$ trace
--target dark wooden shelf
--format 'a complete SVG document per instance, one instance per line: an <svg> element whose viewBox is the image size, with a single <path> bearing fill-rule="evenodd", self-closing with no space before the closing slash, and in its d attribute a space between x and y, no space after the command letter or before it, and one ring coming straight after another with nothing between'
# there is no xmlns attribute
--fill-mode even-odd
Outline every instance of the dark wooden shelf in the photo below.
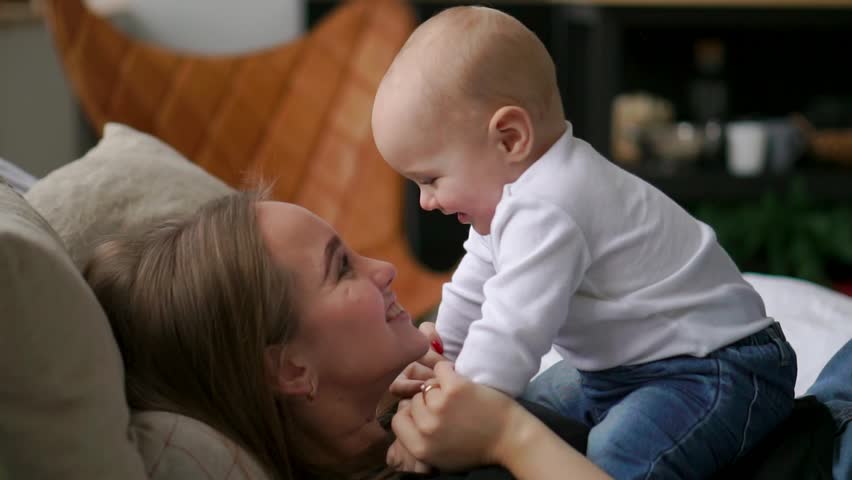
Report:
<svg viewBox="0 0 852 480"><path fill-rule="evenodd" d="M628 170L652 184L682 205L687 205L702 201L733 203L759 200L766 192L773 191L783 195L797 179L802 181L815 202L823 202L852 204L852 169L804 168L781 174L768 173L750 177L736 177L722 170L710 170L692 169L666 174L650 169L637 168Z"/></svg>

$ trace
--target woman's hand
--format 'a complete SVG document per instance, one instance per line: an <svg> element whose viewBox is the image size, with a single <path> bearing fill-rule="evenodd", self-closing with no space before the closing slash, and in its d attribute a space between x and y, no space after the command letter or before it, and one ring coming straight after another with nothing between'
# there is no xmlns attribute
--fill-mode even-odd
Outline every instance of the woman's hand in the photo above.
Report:
<svg viewBox="0 0 852 480"><path fill-rule="evenodd" d="M435 378L426 383L429 387L414 396L407 407L398 411L392 422L393 429L402 448L421 461L444 470L457 470L484 465L499 464L505 467L519 480L555 480L569 477L589 480L611 478L556 435L540 421L509 397L491 388L475 384L455 373L451 362L440 362L434 367Z"/></svg>
<svg viewBox="0 0 852 480"><path fill-rule="evenodd" d="M399 398L410 398L417 393L421 391L421 386L428 380L434 377L433 368L438 362L447 360L442 354L443 350L442 343L432 322L424 322L419 326L419 330L429 339L431 346L427 353L417 361L408 365L390 386L390 393Z"/></svg>
<svg viewBox="0 0 852 480"><path fill-rule="evenodd" d="M398 471L420 473L428 473L433 469L427 464L420 461L410 453L398 439L391 444L388 450L386 457L386 463L392 468ZM403 411L410 408L410 400L403 400L399 402L397 412Z"/></svg>
<svg viewBox="0 0 852 480"><path fill-rule="evenodd" d="M436 380L427 382L431 387L413 397L409 408L397 412L392 421L392 427L402 445L415 456L425 462L443 469L455 470L473 466L500 463L507 434L517 417L528 413L509 397L493 389L472 383L455 372L450 362L440 362L435 367Z"/></svg>
<svg viewBox="0 0 852 480"><path fill-rule="evenodd" d="M402 444L399 440L395 440L388 449L386 459L387 465L397 471L419 473L428 473L433 469L427 464L420 461L409 452Z"/></svg>
<svg viewBox="0 0 852 480"><path fill-rule="evenodd" d="M429 339L431 346L427 353L417 361L408 365L392 384L389 390L391 394L397 398L402 398L397 407L397 414L410 408L410 398L421 390L425 381L434 378L433 367L440 361L444 360L442 343L433 322L423 322L419 327L420 331ZM386 461L389 466L399 471L421 473L427 473L431 471L432 467L416 458L404 447L400 441L396 440L389 448L386 457Z"/></svg>

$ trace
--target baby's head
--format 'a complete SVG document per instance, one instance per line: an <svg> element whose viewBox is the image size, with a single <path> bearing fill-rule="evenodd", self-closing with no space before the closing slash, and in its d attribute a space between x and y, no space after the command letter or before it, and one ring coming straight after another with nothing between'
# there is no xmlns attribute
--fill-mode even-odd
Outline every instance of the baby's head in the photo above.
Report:
<svg viewBox="0 0 852 480"><path fill-rule="evenodd" d="M512 16L486 7L456 7L444 11L424 23L413 33L397 56L380 84L373 108L372 125L376 144L386 161L396 170L420 185L422 208L459 216L459 221L471 224L479 234L488 234L495 208L501 197L503 186L514 181L560 137L566 126L552 59L537 36Z"/></svg>

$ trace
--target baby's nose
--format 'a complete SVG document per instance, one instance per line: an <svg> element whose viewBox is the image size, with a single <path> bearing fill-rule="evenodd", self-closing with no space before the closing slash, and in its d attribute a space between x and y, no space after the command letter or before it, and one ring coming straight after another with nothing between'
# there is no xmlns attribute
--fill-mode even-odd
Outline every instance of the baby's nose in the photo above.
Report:
<svg viewBox="0 0 852 480"><path fill-rule="evenodd" d="M421 189L420 196L420 205L423 210L431 211L436 209L435 200L434 195L428 193L423 189Z"/></svg>

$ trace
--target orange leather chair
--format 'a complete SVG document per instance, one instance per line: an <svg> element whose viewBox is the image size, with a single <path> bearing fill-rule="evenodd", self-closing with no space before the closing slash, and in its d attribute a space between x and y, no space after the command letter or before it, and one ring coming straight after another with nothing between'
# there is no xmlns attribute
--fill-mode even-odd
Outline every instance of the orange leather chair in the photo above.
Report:
<svg viewBox="0 0 852 480"><path fill-rule="evenodd" d="M87 9L80 0L46 0L46 18L66 74L88 118L99 132L107 121L121 122L155 135L231 186L243 186L258 178L275 180L273 195L276 199L297 203L317 213L335 227L351 247L361 253L393 262L399 269L395 287L399 300L415 316L422 316L439 302L441 286L449 274L428 271L412 256L403 231L403 208L404 180L386 165L373 144L370 122L372 102L381 77L415 25L411 8L397 0L360 0L341 4L303 38L265 50L234 56L205 56L173 51L130 38Z"/></svg>

